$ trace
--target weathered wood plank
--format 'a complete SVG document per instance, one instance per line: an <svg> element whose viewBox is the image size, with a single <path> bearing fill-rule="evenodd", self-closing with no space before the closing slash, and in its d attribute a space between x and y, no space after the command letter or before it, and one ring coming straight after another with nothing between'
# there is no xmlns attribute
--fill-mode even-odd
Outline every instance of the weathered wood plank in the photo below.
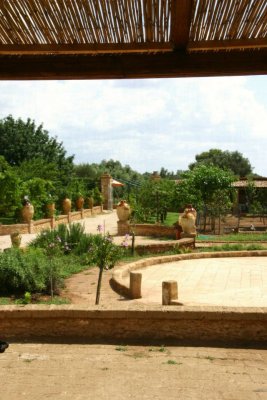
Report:
<svg viewBox="0 0 267 400"><path fill-rule="evenodd" d="M171 5L171 36L170 38L173 43L175 48L185 48L189 40L189 34L190 30L191 18L193 6L193 0L183 0L175 1L177 0L172 0Z"/></svg>
<svg viewBox="0 0 267 400"><path fill-rule="evenodd" d="M204 51L215 50L213 51L222 50L245 49L258 49L267 48L267 38L260 39L246 39L224 40L211 40L205 41L207 40L196 42L190 42L188 45L188 51Z"/></svg>
<svg viewBox="0 0 267 400"><path fill-rule="evenodd" d="M141 52L166 52L174 50L170 43L159 42L161 43L153 42L150 43L121 43L115 44L111 43L105 44L98 44L94 43L90 44L44 44L18 45L0 44L0 55L7 55L22 54L20 55L30 54L34 55L50 53L57 54L90 54L113 53L125 53L132 52L136 53Z"/></svg>
<svg viewBox="0 0 267 400"><path fill-rule="evenodd" d="M267 50L263 49L260 51L243 52L237 51L226 51L207 53L188 53L185 51L178 51L166 53L148 54L98 55L93 56L87 55L55 55L25 56L0 56L0 80L35 79L116 79L130 78L183 77L220 76L267 74Z"/></svg>

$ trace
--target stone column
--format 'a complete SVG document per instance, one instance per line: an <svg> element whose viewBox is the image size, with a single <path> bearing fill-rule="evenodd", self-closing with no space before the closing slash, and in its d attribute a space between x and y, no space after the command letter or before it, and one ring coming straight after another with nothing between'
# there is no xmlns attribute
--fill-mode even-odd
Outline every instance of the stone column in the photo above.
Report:
<svg viewBox="0 0 267 400"><path fill-rule="evenodd" d="M163 281L162 284L162 304L165 305L170 305L172 300L177 300L178 298L178 286L176 281Z"/></svg>
<svg viewBox="0 0 267 400"><path fill-rule="evenodd" d="M118 232L118 236L123 236L130 233L130 225L128 221L117 221Z"/></svg>
<svg viewBox="0 0 267 400"><path fill-rule="evenodd" d="M68 220L68 223L71 223L72 217L72 213L70 212L72 211L68 212L67 216Z"/></svg>
<svg viewBox="0 0 267 400"><path fill-rule="evenodd" d="M55 216L51 217L50 222L51 229L54 229L55 227L55 217L53 217Z"/></svg>
<svg viewBox="0 0 267 400"><path fill-rule="evenodd" d="M111 204L113 209L112 189L112 184L111 186L112 181L112 177L107 173L104 173L101 177L101 192L103 196L103 209L109 210L110 208L111 210Z"/></svg>
<svg viewBox="0 0 267 400"><path fill-rule="evenodd" d="M142 273L132 272L130 272L130 294L132 299L137 299L142 297L141 294L141 287L142 277Z"/></svg>
<svg viewBox="0 0 267 400"><path fill-rule="evenodd" d="M30 234L34 233L34 224L32 220L31 220L28 225L28 231Z"/></svg>

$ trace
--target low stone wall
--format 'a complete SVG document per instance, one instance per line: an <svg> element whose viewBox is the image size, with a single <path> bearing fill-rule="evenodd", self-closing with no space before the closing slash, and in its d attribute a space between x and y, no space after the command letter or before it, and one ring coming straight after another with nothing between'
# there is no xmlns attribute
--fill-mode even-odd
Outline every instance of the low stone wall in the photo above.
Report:
<svg viewBox="0 0 267 400"><path fill-rule="evenodd" d="M92 213L93 214L101 214L103 211L103 207L101 206L95 206L94 208L93 206Z"/></svg>
<svg viewBox="0 0 267 400"><path fill-rule="evenodd" d="M92 209L85 209L84 208L83 213L84 218L91 217L92 215Z"/></svg>
<svg viewBox="0 0 267 400"><path fill-rule="evenodd" d="M20 224L4 225L0 224L0 235L9 235L14 232L17 231L18 231L22 234L30 233L29 232L29 224Z"/></svg>
<svg viewBox="0 0 267 400"><path fill-rule="evenodd" d="M165 344L169 341L204 344L212 342L244 344L249 343L266 344L267 338L267 308L256 309L252 308L247 309L211 307L196 307L158 306L133 309L125 306L115 309L105 309L96 306L89 309L72 306L43 306L29 305L22 308L17 306L0 306L0 326L1 338L9 341L36 340L45 341L50 339L57 341L73 340L74 341L81 340L89 342L120 341L124 343L128 341L139 341L151 343L157 341Z"/></svg>
<svg viewBox="0 0 267 400"><path fill-rule="evenodd" d="M130 230L134 231L135 235L140 236L146 236L163 237L167 237L175 239L176 237L176 232L175 228L157 224L130 224Z"/></svg>
<svg viewBox="0 0 267 400"><path fill-rule="evenodd" d="M5 235L9 235L14 232L17 231L22 234L33 233L38 233L43 230L56 227L61 224L67 224L71 222L77 221L97 214L101 214L103 210L102 206L97 206L92 209L83 209L85 210L71 212L67 215L60 215L56 218L43 219L39 220L33 220L28 224L24 224L2 225L0 223L0 236Z"/></svg>
<svg viewBox="0 0 267 400"><path fill-rule="evenodd" d="M141 245L137 245L135 248L136 253L140 255L150 253L157 254L155 253L160 253L172 250L176 248L181 248L186 249L184 248L194 249L195 247L195 239L189 238L186 238L182 239L160 243L149 244Z"/></svg>
<svg viewBox="0 0 267 400"><path fill-rule="evenodd" d="M30 233L38 233L43 230L51 228L51 218L48 219L43 219L35 221L32 221L33 228L32 229L33 232Z"/></svg>
<svg viewBox="0 0 267 400"><path fill-rule="evenodd" d="M56 218L58 219L55 219L55 227L56 227L61 224L68 224L69 221L68 216L68 215L61 215Z"/></svg>
<svg viewBox="0 0 267 400"><path fill-rule="evenodd" d="M82 211L74 211L76 212L72 212L71 215L71 220L72 222L77 221L82 219Z"/></svg>

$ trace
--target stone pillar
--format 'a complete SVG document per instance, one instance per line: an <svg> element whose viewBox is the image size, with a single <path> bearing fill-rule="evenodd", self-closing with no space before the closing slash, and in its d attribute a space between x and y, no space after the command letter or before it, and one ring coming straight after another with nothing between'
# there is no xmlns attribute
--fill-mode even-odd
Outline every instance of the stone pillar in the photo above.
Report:
<svg viewBox="0 0 267 400"><path fill-rule="evenodd" d="M178 286L176 281L163 281L162 284L162 304L165 305L170 305L172 300L178 300Z"/></svg>
<svg viewBox="0 0 267 400"><path fill-rule="evenodd" d="M118 236L123 236L130 233L130 225L128 221L117 221L118 232Z"/></svg>
<svg viewBox="0 0 267 400"><path fill-rule="evenodd" d="M132 272L130 272L130 294L132 299L137 299L142 297L141 294L141 287L142 277L142 273Z"/></svg>
<svg viewBox="0 0 267 400"><path fill-rule="evenodd" d="M108 210L113 209L112 189L112 184L111 186L112 180L112 178L108 173L104 173L101 177L101 192L103 196L103 209Z"/></svg>
<svg viewBox="0 0 267 400"><path fill-rule="evenodd" d="M28 231L30 234L34 233L34 224L32 220L31 220L28 225Z"/></svg>
<svg viewBox="0 0 267 400"><path fill-rule="evenodd" d="M55 217L53 217L55 216L51 217L50 222L51 229L54 229L55 227Z"/></svg>

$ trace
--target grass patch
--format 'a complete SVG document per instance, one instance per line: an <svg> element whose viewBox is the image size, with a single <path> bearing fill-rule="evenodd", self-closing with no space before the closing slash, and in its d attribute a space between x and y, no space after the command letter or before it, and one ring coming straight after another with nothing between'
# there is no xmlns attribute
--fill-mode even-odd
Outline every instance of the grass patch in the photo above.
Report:
<svg viewBox="0 0 267 400"><path fill-rule="evenodd" d="M176 212L168 212L165 221L164 219L163 225L167 226L171 226L178 221L179 214ZM147 221L141 222L136 222L138 223L153 224L157 223L156 216L151 216L151 217L146 220Z"/></svg>
<svg viewBox="0 0 267 400"><path fill-rule="evenodd" d="M38 301L37 304L45 304L50 305L54 304L55 305L60 305L69 304L72 302L69 299L58 296L54 296L52 300L51 298L46 300L45 299L41 300Z"/></svg>
<svg viewBox="0 0 267 400"><path fill-rule="evenodd" d="M249 234L251 233L246 234L238 233L239 234L219 235L198 235L197 239L198 243L199 241L222 242L220 241L227 242L247 242L256 241L258 242L263 241L267 241L267 233L261 233Z"/></svg>
<svg viewBox="0 0 267 400"><path fill-rule="evenodd" d="M215 245L210 247L207 247L199 249L199 252L209 252L228 251L243 251L262 250L266 250L266 247L262 246L264 245L256 244L241 244L237 243L233 244L229 243L230 244L226 243L226 244L219 245Z"/></svg>
<svg viewBox="0 0 267 400"><path fill-rule="evenodd" d="M162 345L159 350L159 352L166 352L166 349L164 345Z"/></svg>
<svg viewBox="0 0 267 400"><path fill-rule="evenodd" d="M70 304L70 300L66 298L58 296L54 296L52 300L51 297L47 296L37 296L37 295L32 298L31 302L27 303L25 303L25 298L21 297L22 298L18 298L14 296L8 297L0 297L0 305L17 305L36 304L45 304L50 305L52 304L57 305Z"/></svg>
<svg viewBox="0 0 267 400"><path fill-rule="evenodd" d="M117 351L123 352L127 351L127 346L123 346L122 344L122 346L118 346L114 349Z"/></svg>
<svg viewBox="0 0 267 400"><path fill-rule="evenodd" d="M167 215L165 222L164 220L164 225L169 226L173 226L173 224L177 222L179 217L179 214L175 212L168 212Z"/></svg>
<svg viewBox="0 0 267 400"><path fill-rule="evenodd" d="M10 225L18 223L16 222L18 221L14 218L1 217L0 219L0 223L4 225Z"/></svg>
<svg viewBox="0 0 267 400"><path fill-rule="evenodd" d="M174 360L168 360L166 363L166 364L171 365L180 365L183 363L179 362L178 362Z"/></svg>
<svg viewBox="0 0 267 400"><path fill-rule="evenodd" d="M8 305L13 304L10 302L10 298L8 297L0 297L0 305Z"/></svg>

